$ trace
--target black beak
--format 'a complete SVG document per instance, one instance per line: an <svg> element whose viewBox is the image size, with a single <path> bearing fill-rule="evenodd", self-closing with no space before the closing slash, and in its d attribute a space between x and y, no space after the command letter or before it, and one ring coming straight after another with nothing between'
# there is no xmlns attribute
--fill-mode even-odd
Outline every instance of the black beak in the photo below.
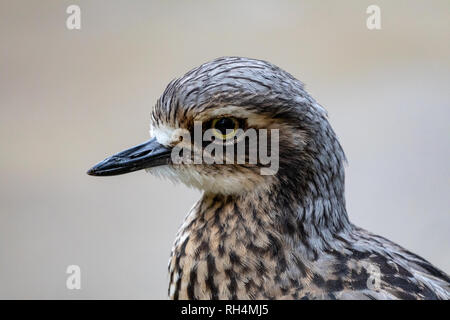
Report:
<svg viewBox="0 0 450 320"><path fill-rule="evenodd" d="M87 171L87 175L98 176L110 176L123 174L147 168L168 164L170 161L171 149L162 145L157 142L156 138L152 138L152 139L144 143L114 155L102 161Z"/></svg>

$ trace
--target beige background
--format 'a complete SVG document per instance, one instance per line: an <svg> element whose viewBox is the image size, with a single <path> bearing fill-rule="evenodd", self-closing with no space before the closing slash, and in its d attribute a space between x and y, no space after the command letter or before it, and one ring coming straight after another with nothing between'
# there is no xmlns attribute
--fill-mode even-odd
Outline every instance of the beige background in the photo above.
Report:
<svg viewBox="0 0 450 320"><path fill-rule="evenodd" d="M93 178L84 174L88 168L108 155L147 139L150 109L169 81L201 63L219 56L236 55L265 59L282 67L306 83L307 88L318 101L328 109L331 121L340 138L349 160L347 171L347 198L350 217L356 224L387 237L428 259L446 271L450 272L450 199L449 192L450 48L450 1L375 1L382 9L382 31L369 31L366 27L366 8L372 1L14 1L0 0L0 298L165 298L167 283L166 267L172 242L184 215L199 196L198 192L154 178L142 172L112 178ZM65 27L66 6L79 3L82 11L82 30L69 32ZM82 290L67 291L65 269L70 264L80 265L82 272Z"/></svg>

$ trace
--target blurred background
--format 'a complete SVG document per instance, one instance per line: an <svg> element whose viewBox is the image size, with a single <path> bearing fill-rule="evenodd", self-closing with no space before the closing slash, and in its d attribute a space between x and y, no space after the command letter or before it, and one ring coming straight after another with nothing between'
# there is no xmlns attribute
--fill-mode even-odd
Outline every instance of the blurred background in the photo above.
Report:
<svg viewBox="0 0 450 320"><path fill-rule="evenodd" d="M220 56L235 55L267 60L286 70L305 83L308 91L328 110L330 120L342 143L348 158L346 194L349 214L354 223L390 239L424 257L448 273L450 269L450 171L449 167L450 73L450 4L449 0L345 1L99 1L34 1L0 0L0 298L80 299L103 298L165 299L167 291L167 263L175 234L184 216L201 194L197 191L157 179L143 172L104 179L87 176L84 171L110 154L147 140L150 110L169 81L204 62ZM81 30L68 30L66 9L71 3L81 7ZM368 30L366 9L371 3L381 7L381 30ZM79 265L81 269L81 290L67 290L67 265Z"/></svg>

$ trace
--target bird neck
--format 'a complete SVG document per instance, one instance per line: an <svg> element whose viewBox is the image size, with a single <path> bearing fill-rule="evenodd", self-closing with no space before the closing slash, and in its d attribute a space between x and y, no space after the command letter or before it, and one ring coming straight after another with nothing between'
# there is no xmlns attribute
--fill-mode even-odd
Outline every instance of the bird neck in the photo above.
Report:
<svg viewBox="0 0 450 320"><path fill-rule="evenodd" d="M204 194L187 216L177 235L172 251L169 267L170 280L169 295L172 299L187 298L199 298L214 299L226 297L230 299L243 298L264 299L285 294L284 290L292 280L296 286L310 275L321 252L333 250L334 237L351 225L344 219L339 223L332 220L337 217L324 217L323 213L336 204L329 199L305 199L296 202L286 192L277 194L256 192L251 194L239 195ZM262 290L266 287L272 290Z"/></svg>
<svg viewBox="0 0 450 320"><path fill-rule="evenodd" d="M267 191L257 191L243 195L230 195L204 194L198 205L197 218L203 221L210 221L215 224L220 233L230 235L239 228L233 224L242 226L242 234L236 233L235 237L245 237L249 235L254 239L258 239L258 234L262 234L262 243L269 239L278 239L282 242L294 243L305 255L305 259L313 259L323 250L331 249L329 245L340 233L350 231L352 227L347 215L344 196L338 197L329 192L322 194L318 193L313 184L309 184L310 190L304 188L299 198L299 192L289 191L293 187L280 184Z"/></svg>
<svg viewBox="0 0 450 320"><path fill-rule="evenodd" d="M188 214L176 237L169 265L170 282L169 293L170 298L196 298L200 297L209 299L222 298L269 298L285 294L284 290L293 280L295 285L301 285L302 279L309 279L312 270L319 268L318 260L324 253L339 250L335 245L344 232L351 232L352 227L347 217L343 195L337 192L342 189L338 184L334 187L328 186L326 191L316 187L319 181L332 183L338 175L331 175L327 178L311 175L309 181L296 178L281 169L279 182L266 189L258 189L245 194L227 195L205 193ZM272 288L268 291L263 287Z"/></svg>
<svg viewBox="0 0 450 320"><path fill-rule="evenodd" d="M310 193L310 197L299 197L293 192L288 191L287 186L281 184L265 192L259 190L245 195L225 195L205 193L186 218L179 234L184 233L183 238L189 237L191 241L199 246L213 246L219 252L231 252L239 247L256 248L255 251L271 248L278 251L284 249L288 252L294 249L300 253L305 260L315 260L321 251L332 249L333 240L340 234L351 230L351 225L348 219L343 198L339 198ZM292 245L288 248L286 244Z"/></svg>

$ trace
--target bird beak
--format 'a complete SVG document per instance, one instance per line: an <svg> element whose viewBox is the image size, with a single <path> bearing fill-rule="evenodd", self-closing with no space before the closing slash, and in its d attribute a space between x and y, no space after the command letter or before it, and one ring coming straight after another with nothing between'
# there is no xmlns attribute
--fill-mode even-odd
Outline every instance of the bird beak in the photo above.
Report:
<svg viewBox="0 0 450 320"><path fill-rule="evenodd" d="M87 175L98 176L110 176L123 174L147 168L168 164L170 161L171 149L164 146L157 142L156 138L153 138L146 142L116 154L102 161L87 171Z"/></svg>

